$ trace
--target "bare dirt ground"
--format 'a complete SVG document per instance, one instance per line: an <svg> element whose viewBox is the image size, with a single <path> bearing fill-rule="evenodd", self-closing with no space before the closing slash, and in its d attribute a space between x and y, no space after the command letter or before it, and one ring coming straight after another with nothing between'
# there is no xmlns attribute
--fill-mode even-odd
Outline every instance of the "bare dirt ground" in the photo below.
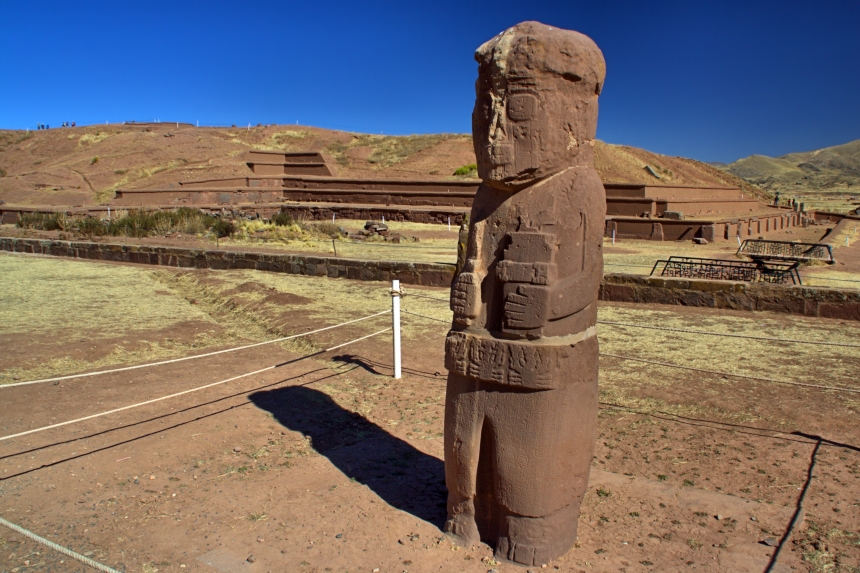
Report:
<svg viewBox="0 0 860 573"><path fill-rule="evenodd" d="M123 571L338 572L525 571L522 567L493 561L490 548L457 549L441 535L445 500L441 440L445 380L442 357L446 324L404 314L404 379L391 379L390 337L382 335L331 351L308 355L388 326L386 316L289 342L137 371L0 390L0 437L111 409L278 365L274 369L170 400L60 428L0 442L0 516ZM857 572L860 564L860 451L856 395L673 369L606 356L601 361L599 436L576 547L545 569L553 571L765 571L781 538L805 493L803 519L785 544L774 571ZM22 380L86 370L88 358L39 366L42 344L49 344L51 356L75 355L88 341L103 345L105 338L169 346L149 325L124 319L134 308L92 305L94 300L111 294L110 274L150 313L169 312L158 316L166 327L197 317L184 336L215 329L232 337L203 339L198 349L171 349L182 355L302 332L388 308L387 285L237 271L165 271L136 266L1 255L5 275L22 282L14 307L2 315L0 333L19 347L10 359L4 350L1 376L13 369ZM856 348L773 343L602 325L600 346L603 353L650 358L701 368L856 388L860 356ZM832 320L646 305L603 305L600 320L841 343L857 342L860 326ZM81 565L6 529L0 532L0 571L88 571ZM406 296L404 309L443 321L451 318L443 302ZM57 328L73 316L75 337ZM39 306L49 297L54 299L39 324ZM445 299L445 290L421 289L424 295ZM139 354L125 363L146 361Z"/></svg>

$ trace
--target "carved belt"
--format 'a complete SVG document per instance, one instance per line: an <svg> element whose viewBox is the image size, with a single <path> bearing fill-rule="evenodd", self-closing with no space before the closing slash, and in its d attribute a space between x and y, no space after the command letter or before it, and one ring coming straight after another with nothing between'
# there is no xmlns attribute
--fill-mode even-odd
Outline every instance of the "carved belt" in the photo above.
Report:
<svg viewBox="0 0 860 573"><path fill-rule="evenodd" d="M452 331L448 333L446 340L445 366L449 371L480 380L499 384L539 390L553 389L559 387L561 380L573 369L573 346L596 335L596 327L592 326L581 332L572 335L542 338L532 341L495 339L488 332Z"/></svg>

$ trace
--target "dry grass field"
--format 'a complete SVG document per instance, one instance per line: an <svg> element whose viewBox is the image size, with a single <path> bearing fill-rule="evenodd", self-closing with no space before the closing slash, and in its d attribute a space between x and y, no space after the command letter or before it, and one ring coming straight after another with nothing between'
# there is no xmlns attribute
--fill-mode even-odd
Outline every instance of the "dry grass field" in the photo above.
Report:
<svg viewBox="0 0 860 573"><path fill-rule="evenodd" d="M449 316L444 289L406 289L438 300L405 296L403 378L391 379L391 339L387 333L329 352L320 351L389 326L386 316L282 343L149 369L0 390L0 437L208 384L278 364L277 368L192 394L46 432L0 442L0 516L121 570L148 573L174 571L422 572L449 571L513 573L524 569L495 561L488 546L460 550L441 536L445 495L442 473L443 342ZM847 345L860 340L860 324L825 319L664 306L603 304L599 309L601 353L599 438L576 547L546 568L553 571L764 571L774 552L769 540L780 542L803 494L804 518L785 542L774 571L856 572L860 566L860 436L856 422L860 399L857 394L780 384L779 380L859 389L860 351ZM390 308L386 284L242 271L184 271L1 254L0 269L11 288L0 291L1 383L189 354L304 332ZM0 533L0 568L4 571L83 571L84 566L5 530ZM720 337L719 333L823 342L819 345ZM670 327L715 333L711 335L652 330L641 326ZM686 370L636 361L632 357L713 372Z"/></svg>

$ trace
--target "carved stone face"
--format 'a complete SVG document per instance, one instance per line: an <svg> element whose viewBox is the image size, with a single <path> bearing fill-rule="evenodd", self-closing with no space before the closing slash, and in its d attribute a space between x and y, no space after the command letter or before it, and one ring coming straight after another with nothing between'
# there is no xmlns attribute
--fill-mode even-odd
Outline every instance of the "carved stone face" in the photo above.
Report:
<svg viewBox="0 0 860 573"><path fill-rule="evenodd" d="M479 48L475 57L479 64L475 107L473 113L473 135L479 175L488 185L502 189L517 190L577 163L584 146L591 146L596 131L597 99L603 84L605 66L601 52L590 39L580 33L556 29L534 22L526 22L504 32Z"/></svg>

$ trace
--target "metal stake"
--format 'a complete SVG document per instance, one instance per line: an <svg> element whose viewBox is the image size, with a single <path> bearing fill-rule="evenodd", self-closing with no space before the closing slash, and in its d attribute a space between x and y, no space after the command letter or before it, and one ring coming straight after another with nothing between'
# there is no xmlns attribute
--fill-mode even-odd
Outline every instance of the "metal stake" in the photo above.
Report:
<svg viewBox="0 0 860 573"><path fill-rule="evenodd" d="M400 320L400 280L392 280L392 287L391 291L392 299L392 319L393 341L393 351L394 379L401 379L401 343Z"/></svg>

